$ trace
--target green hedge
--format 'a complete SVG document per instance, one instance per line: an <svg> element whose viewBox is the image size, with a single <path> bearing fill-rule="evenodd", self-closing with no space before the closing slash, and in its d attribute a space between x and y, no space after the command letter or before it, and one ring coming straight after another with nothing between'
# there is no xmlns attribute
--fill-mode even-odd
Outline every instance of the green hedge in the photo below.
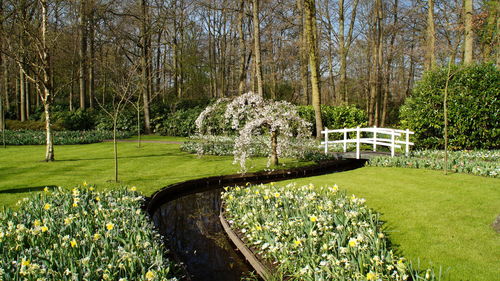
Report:
<svg viewBox="0 0 500 281"><path fill-rule="evenodd" d="M330 129L354 128L358 126L362 127L367 125L368 121L366 112L353 106L330 106L322 105L321 108L321 112L323 127L326 127ZM313 135L315 135L315 115L314 110L312 106L299 106L298 109L300 117L301 117L313 125L312 127L313 131Z"/></svg>
<svg viewBox="0 0 500 281"><path fill-rule="evenodd" d="M174 275L178 274L178 267L166 257L166 252L159 234L154 230L152 224L140 208L144 198L132 190L97 192L90 186L70 190L58 189L52 191L47 188L42 193L20 202L19 208L15 210L5 209L0 211L0 280L177 280Z"/></svg>
<svg viewBox="0 0 500 281"><path fill-rule="evenodd" d="M160 122L156 121L157 124L155 128L155 132L161 135L176 136L186 137L195 134L196 130L195 121L199 115L203 111L203 107L197 106L191 108L187 108L179 109L171 113L161 120Z"/></svg>
<svg viewBox="0 0 500 281"><path fill-rule="evenodd" d="M113 131L98 131L94 130L92 131L53 131L53 141L55 145L64 145L85 144L101 142L104 140L113 138ZM9 130L5 130L6 144L9 145L42 145L46 144L46 135L44 131L24 130L15 131ZM117 138L119 139L131 137L132 133L125 131L117 131Z"/></svg>
<svg viewBox="0 0 500 281"><path fill-rule="evenodd" d="M30 120L26 121L12 120L6 120L6 129L9 130L32 130L41 131L45 130L45 122L43 121L36 121ZM52 125L52 129L56 131L64 130L64 128L60 123L56 123Z"/></svg>
<svg viewBox="0 0 500 281"><path fill-rule="evenodd" d="M493 65L488 64L484 65L453 66L451 70L452 75L449 84L448 95L449 145L450 149L458 150L463 149L491 149L500 148L500 71ZM415 131L415 143L417 148L434 149L442 149L444 145L444 111L443 101L447 72L447 68L441 68L424 74L422 80L417 83L411 96L400 109L401 126Z"/></svg>

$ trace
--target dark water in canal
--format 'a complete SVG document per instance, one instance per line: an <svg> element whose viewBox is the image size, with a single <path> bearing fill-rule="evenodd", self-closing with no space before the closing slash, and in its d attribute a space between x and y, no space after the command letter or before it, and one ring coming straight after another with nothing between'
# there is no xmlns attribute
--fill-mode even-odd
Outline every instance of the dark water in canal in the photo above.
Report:
<svg viewBox="0 0 500 281"><path fill-rule="evenodd" d="M240 280L243 276L247 276L252 269L247 265L241 255L233 249L233 245L228 239L220 223L219 214L221 201L220 196L222 189L218 188L214 190L188 195L166 203L159 208L154 215L153 219L161 234L168 239L168 247L177 254L180 259L184 262L192 280L215 281L225 281Z"/></svg>

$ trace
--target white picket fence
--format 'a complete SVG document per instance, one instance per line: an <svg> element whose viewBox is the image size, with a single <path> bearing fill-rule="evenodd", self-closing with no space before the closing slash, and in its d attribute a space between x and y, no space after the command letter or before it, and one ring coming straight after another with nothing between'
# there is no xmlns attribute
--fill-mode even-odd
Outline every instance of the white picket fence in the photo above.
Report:
<svg viewBox="0 0 500 281"><path fill-rule="evenodd" d="M326 127L321 133L325 135L324 141L320 143L325 146L323 147L326 155L330 144L343 143L343 152L347 152L347 143L356 143L356 159L360 159L360 144L373 144L373 151L377 151L377 146L383 146L390 147L392 157L394 157L396 148L401 148L401 144L405 146L405 152L407 156L409 153L410 146L415 144L410 141L410 135L415 133L408 129L404 130L400 130L387 128L379 128L375 127L361 128L360 127L349 129L340 129L330 130ZM343 133L343 139L333 140L329 140L329 133ZM356 131L356 138L348 139L348 133ZM366 137L362 138L360 134L365 132L371 133L372 137ZM405 133L405 142L395 138L400 136ZM388 135L390 138L380 138L379 135Z"/></svg>

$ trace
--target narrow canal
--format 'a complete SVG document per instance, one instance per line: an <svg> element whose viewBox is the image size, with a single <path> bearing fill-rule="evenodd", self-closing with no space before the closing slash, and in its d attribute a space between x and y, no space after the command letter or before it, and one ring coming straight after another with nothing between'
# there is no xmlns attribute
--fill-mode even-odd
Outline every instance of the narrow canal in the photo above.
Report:
<svg viewBox="0 0 500 281"><path fill-rule="evenodd" d="M240 280L244 277L251 276L253 270L242 255L235 248L220 223L219 216L221 204L220 194L225 186L243 185L248 182L254 184L304 177L313 176L354 169L364 166L365 160L338 160L324 164L281 171L256 173L244 175L234 175L194 180L172 185L165 188L153 195L147 208L160 232L167 240L167 245L184 264L190 276L190 280L197 281L226 281Z"/></svg>

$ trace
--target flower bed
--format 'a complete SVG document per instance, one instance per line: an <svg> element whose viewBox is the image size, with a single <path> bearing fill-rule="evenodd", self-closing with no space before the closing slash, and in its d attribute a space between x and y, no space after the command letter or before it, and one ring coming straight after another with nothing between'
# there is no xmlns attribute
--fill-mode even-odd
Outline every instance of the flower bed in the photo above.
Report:
<svg viewBox="0 0 500 281"><path fill-rule="evenodd" d="M498 178L500 177L500 151L498 150L489 151L483 150L479 150L477 151L454 151L448 153L448 171ZM418 168L441 170L444 169L444 151L438 151L427 150L413 152L407 157L397 157L393 158L385 156L371 158L367 164L368 166L383 167L395 167Z"/></svg>
<svg viewBox="0 0 500 281"><path fill-rule="evenodd" d="M165 257L165 250L159 236L140 208L143 198L132 190L126 190L103 192L96 192L89 186L68 191L61 188L51 191L46 188L44 192L32 198L19 201L19 209L15 211L8 209L0 211L0 280L175 280L175 265Z"/></svg>
<svg viewBox="0 0 500 281"><path fill-rule="evenodd" d="M225 207L225 215L232 228L238 231L247 245L249 245L260 258L275 266L274 274L276 278L296 280L408 280L433 280L438 279L431 270L417 271L410 262L394 254L383 232L379 214L366 207L363 199L353 196L349 197L343 192L338 191L338 187L317 187L311 184L304 186L271 184L252 186L245 188L238 187L230 188L222 195Z"/></svg>
<svg viewBox="0 0 500 281"><path fill-rule="evenodd" d="M112 131L102 131L95 130L91 131L53 131L53 140L55 145L62 145L85 144L101 142L106 139L110 139L114 136ZM46 136L45 131L23 130L16 131L6 130L5 133L7 145L44 145L46 142ZM117 138L126 138L131 136L132 132L120 131L117 134Z"/></svg>

